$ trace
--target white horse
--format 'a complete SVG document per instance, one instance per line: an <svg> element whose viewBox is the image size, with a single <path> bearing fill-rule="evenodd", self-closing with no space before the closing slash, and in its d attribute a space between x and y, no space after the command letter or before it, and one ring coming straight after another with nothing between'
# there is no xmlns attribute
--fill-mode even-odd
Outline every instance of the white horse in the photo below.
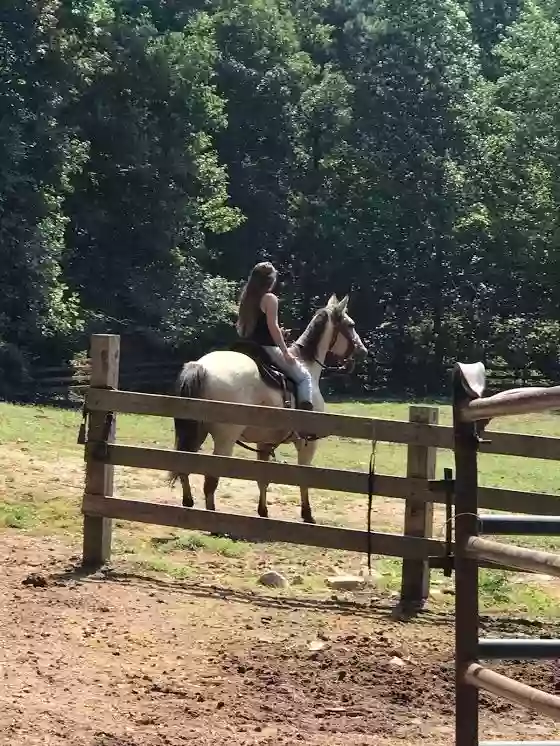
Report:
<svg viewBox="0 0 560 746"><path fill-rule="evenodd" d="M284 407L284 398L280 389L271 387L264 382L253 359L240 351L213 351L196 361L186 363L178 376L175 393L180 396L245 404ZM355 328L352 318L347 314L348 296L339 301L333 294L325 307L316 313L304 332L289 349L311 372L313 380L313 405L315 411L324 411L325 405L319 386L320 376L326 366L325 360L328 353L347 363L354 357L366 357L367 351ZM215 455L231 456L236 442L257 444L258 459L268 461L278 444L290 442L296 446L299 465L310 465L316 451L317 440L304 438L285 429L268 429L252 426L212 423L175 419L175 449L197 453L209 433L212 437ZM215 510L215 494L219 478L206 476L204 482L206 510ZM183 488L183 507L194 507L188 474L170 474L170 484L179 478ZM304 522L314 523L309 498L308 488L300 486L301 504L301 516ZM267 498L268 482L259 482L258 516L268 517Z"/></svg>

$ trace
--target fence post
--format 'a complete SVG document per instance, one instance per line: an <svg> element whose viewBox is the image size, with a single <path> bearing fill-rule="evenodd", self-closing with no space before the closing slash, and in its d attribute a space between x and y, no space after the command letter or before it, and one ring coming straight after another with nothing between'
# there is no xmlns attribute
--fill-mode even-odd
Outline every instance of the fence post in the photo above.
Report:
<svg viewBox="0 0 560 746"><path fill-rule="evenodd" d="M478 661L479 609L478 586L478 560L467 553L469 540L478 534L478 441L475 424L462 421L461 406L475 397L463 380L462 372L456 367L453 374L453 411L455 478L455 621L456 707L455 740L456 746L478 746L479 706L479 690L467 681L466 676L469 666Z"/></svg>
<svg viewBox="0 0 560 746"><path fill-rule="evenodd" d="M422 608L429 595L430 581L429 560L403 559L402 570L400 608L407 612L413 612ZM404 534L409 536L431 538L433 533L433 504L416 500L413 491L406 501L405 509ZM435 478L436 468L437 447L409 444L407 454L407 477L430 480ZM432 424L438 424L439 411L438 407L411 405L409 409L409 422Z"/></svg>
<svg viewBox="0 0 560 746"><path fill-rule="evenodd" d="M94 411L89 413L87 437L86 456L85 493L89 494L109 496L113 495L114 467L93 458L90 448L103 448L104 444L115 442L116 419L114 414L110 412ZM91 369L90 388L118 388L120 347L120 337L116 335L106 335L99 334L91 336ZM109 560L111 555L112 520L101 516L84 514L83 535L83 565L91 567L100 566Z"/></svg>

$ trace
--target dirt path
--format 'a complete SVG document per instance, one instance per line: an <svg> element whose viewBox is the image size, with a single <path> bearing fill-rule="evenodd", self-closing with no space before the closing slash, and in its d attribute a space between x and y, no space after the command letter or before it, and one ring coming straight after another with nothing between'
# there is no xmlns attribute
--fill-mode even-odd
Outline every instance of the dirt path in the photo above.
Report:
<svg viewBox="0 0 560 746"><path fill-rule="evenodd" d="M301 744L339 746L425 744L440 746L452 743L453 715L452 621L445 616L425 615L416 623L402 624L391 619L389 602L377 606L268 595L197 584L126 575L118 569L83 578L72 571L71 551L62 543L8 532L2 535L0 593L0 743L22 746L178 746L182 744ZM553 723L497 701L485 700L482 732L486 737L552 738L557 732ZM512 665L513 674L548 691L560 691L560 673L556 664ZM47 588L21 584L33 571L47 579ZM511 622L509 633L532 630Z"/></svg>

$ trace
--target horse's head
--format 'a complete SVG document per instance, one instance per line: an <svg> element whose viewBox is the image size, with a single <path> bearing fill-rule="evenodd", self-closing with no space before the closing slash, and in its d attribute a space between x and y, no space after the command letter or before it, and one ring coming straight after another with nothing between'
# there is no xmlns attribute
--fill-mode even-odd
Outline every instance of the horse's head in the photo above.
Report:
<svg viewBox="0 0 560 746"><path fill-rule="evenodd" d="M350 372L355 360L365 357L368 353L360 337L356 331L354 321L347 313L348 295L340 300L333 294L325 307L316 312L313 318L303 333L293 345L298 350L298 354L306 361L319 363L322 368L327 368L322 362L330 355L345 363L346 372Z"/></svg>
<svg viewBox="0 0 560 746"><path fill-rule="evenodd" d="M345 361L353 359L362 359L366 357L368 352L355 328L355 324L352 318L348 315L347 310L349 299L348 294L340 301L334 293L328 301L326 308L328 314L331 339L327 352L339 359Z"/></svg>

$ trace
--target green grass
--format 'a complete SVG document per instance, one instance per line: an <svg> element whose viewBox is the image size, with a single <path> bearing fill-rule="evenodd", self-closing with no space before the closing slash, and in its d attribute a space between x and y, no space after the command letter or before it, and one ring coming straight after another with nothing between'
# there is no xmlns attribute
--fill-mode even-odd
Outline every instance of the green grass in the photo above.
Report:
<svg viewBox="0 0 560 746"><path fill-rule="evenodd" d="M210 553L217 554L230 558L243 556L248 550L248 544L243 542L235 541L227 537L222 537L210 536L194 532L185 532L179 534L175 534L162 538L156 537L151 540L151 544L161 552L166 553L184 551L199 551L204 550Z"/></svg>
<svg viewBox="0 0 560 746"><path fill-rule="evenodd" d="M187 565L171 561L164 557L154 556L145 556L138 559L134 562L135 568L140 571L144 570L149 572L162 573L178 580L184 580L193 576L194 572L193 568Z"/></svg>
<svg viewBox="0 0 560 746"><path fill-rule="evenodd" d="M0 526L4 528L26 529L31 528L36 524L36 512L33 506L12 504L8 503L0 503Z"/></svg>
<svg viewBox="0 0 560 746"><path fill-rule="evenodd" d="M77 540L81 531L80 503L83 477L83 448L76 443L82 412L39 407L0 404L0 527L38 534L57 534ZM176 578L192 577L238 583L253 583L263 569L273 566L290 576L301 575L303 582L289 592L326 592L324 577L337 571L357 572L364 560L353 554L280 544L253 544L224 537L116 522L114 553L142 570L165 573ZM553 462L483 454L480 458L480 485L560 495L557 464ZM517 608L531 614L556 614L556 602L541 588L505 573L483 570L480 579L482 608L494 609ZM335 525L365 526L367 497L312 489L312 503L318 519ZM167 448L173 445L173 422L165 418L118 415L117 442ZM314 464L346 469L367 470L372 444L347 438L327 438L320 443ZM492 429L560 437L560 417L554 413L503 419L492 425ZM328 405L328 411L407 421L409 404L388 402L348 402ZM235 489L222 484L217 494L218 510L255 513L257 485L238 482ZM404 476L406 467L406 446L379 442L376 461L379 473ZM374 530L402 531L402 501L377 498ZM129 470L123 478L120 495L131 491L141 499L143 492L161 489L161 476L154 472ZM298 520L299 497L295 488L272 488L269 499L272 517L280 514ZM375 564L382 592L396 592L400 586L400 560L380 557ZM560 537L513 537L507 541L557 551L560 547ZM451 451L438 452L437 474L441 477L444 467L454 465ZM295 451L285 445L278 450L277 459L295 463ZM451 408L440 404L440 424L451 423ZM443 594L436 603L451 605L452 595ZM443 582L441 572L433 572L435 586ZM236 456L254 458L239 447ZM436 527L436 537L443 536L441 524ZM201 495L197 493L197 504L201 505ZM203 450L210 451L208 442Z"/></svg>

